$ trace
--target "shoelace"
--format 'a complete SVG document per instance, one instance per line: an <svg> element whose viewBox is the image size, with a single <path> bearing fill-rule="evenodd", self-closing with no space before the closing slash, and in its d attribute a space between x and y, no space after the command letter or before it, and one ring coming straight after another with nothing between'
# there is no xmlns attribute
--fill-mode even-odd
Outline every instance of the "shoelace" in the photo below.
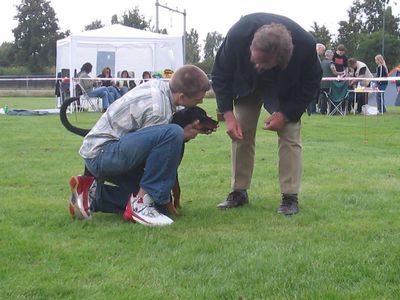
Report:
<svg viewBox="0 0 400 300"><path fill-rule="evenodd" d="M241 200L239 201L243 201L245 200L245 196L242 193L235 191L233 192L232 192L228 195L228 199L226 200L231 201L233 201L235 197L239 198Z"/></svg>
<svg viewBox="0 0 400 300"><path fill-rule="evenodd" d="M156 207L155 208L154 204L152 204L146 207L148 208L145 210L145 214L152 217L156 217L161 215L158 211Z"/></svg>
<svg viewBox="0 0 400 300"><path fill-rule="evenodd" d="M96 195L96 191L97 183L95 179L89 189L88 198L88 203L90 209L91 204L95 199Z"/></svg>
<svg viewBox="0 0 400 300"><path fill-rule="evenodd" d="M141 203L142 207L136 211L139 213L143 213L141 214L152 217L156 217L160 215L161 215L157 210L153 203L147 204Z"/></svg>

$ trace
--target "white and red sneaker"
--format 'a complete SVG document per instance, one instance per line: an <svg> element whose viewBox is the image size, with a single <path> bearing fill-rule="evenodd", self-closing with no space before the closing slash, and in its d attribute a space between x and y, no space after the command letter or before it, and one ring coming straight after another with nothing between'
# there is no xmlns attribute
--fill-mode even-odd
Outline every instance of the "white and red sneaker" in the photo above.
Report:
<svg viewBox="0 0 400 300"><path fill-rule="evenodd" d="M72 193L69 205L69 212L72 218L83 219L91 219L90 205L94 196L94 192L96 187L96 182L94 177L90 176L76 176L71 176L69 183Z"/></svg>
<svg viewBox="0 0 400 300"><path fill-rule="evenodd" d="M169 225L173 223L174 221L165 215L160 213L156 208L154 204L154 200L147 194L145 194L144 197L138 197L131 195L127 205L124 213L123 218L128 221L135 222L145 225L152 226L160 226Z"/></svg>

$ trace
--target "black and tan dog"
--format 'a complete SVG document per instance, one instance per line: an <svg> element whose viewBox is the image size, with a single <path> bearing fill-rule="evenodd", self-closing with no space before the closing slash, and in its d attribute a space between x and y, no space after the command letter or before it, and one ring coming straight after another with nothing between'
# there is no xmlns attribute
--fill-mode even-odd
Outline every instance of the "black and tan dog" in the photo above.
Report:
<svg viewBox="0 0 400 300"><path fill-rule="evenodd" d="M177 124L183 128L197 120L200 121L196 128L198 130L205 133L209 133L215 131L219 123L207 115L206 111L199 107L195 106L196 107L185 108L174 113L171 123ZM67 114L67 110L70 105L79 100L77 97L73 97L64 101L60 109L60 121L67 130L80 136L85 137L89 133L90 129L80 128L73 125L68 119ZM181 191L178 176L178 172L176 176L176 181L171 192L171 202L167 206L169 211L174 214L177 214L176 208L180 207L180 199ZM183 159L185 145L182 145L181 160ZM85 168L85 174L91 173Z"/></svg>

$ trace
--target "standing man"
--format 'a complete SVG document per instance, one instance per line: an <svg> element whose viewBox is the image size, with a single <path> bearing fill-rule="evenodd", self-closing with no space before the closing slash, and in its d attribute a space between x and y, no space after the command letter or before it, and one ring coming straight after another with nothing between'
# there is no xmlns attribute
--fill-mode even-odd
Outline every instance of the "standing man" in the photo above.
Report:
<svg viewBox="0 0 400 300"><path fill-rule="evenodd" d="M316 54L316 44L312 36L293 21L283 16L265 13L256 13L242 17L229 31L218 51L212 73L213 88L217 98L218 110L224 114L228 134L232 140L232 190L225 201L217 206L222 209L239 207L249 202L247 191L250 187L254 164L256 128L262 105L272 114L264 122L264 129L277 132L279 149L279 180L282 197L278 212L289 216L298 212L298 197L302 172L302 149L300 135L300 119L308 104L313 100L319 87L322 73L320 63Z"/></svg>
<svg viewBox="0 0 400 300"><path fill-rule="evenodd" d="M321 44L322 43L317 43L316 46L316 50L319 61L321 62L324 56L326 48L325 45Z"/></svg>
<svg viewBox="0 0 400 300"><path fill-rule="evenodd" d="M308 106L307 111L309 115L317 113L317 106L319 101L320 95L320 91L318 90L315 97ZM322 63L322 59L324 56L326 48L323 44L319 43L316 44L316 49L317 57L320 63Z"/></svg>
<svg viewBox="0 0 400 300"><path fill-rule="evenodd" d="M345 53L346 53L346 49L344 45L343 44L339 44L336 51L333 55L332 61L333 61L335 68L335 75L338 76L343 77L347 76L348 72L348 59Z"/></svg>
<svg viewBox="0 0 400 300"><path fill-rule="evenodd" d="M322 60L321 65L322 70L323 74L323 77L335 77L335 68L334 64L332 60L333 56L333 51L331 50L326 50L325 54L325 58ZM326 93L320 93L319 101L320 103L320 113L325 115L326 113L327 115L327 101L326 94L329 94L330 92L331 85L331 81L323 80L321 83L320 87L321 91Z"/></svg>

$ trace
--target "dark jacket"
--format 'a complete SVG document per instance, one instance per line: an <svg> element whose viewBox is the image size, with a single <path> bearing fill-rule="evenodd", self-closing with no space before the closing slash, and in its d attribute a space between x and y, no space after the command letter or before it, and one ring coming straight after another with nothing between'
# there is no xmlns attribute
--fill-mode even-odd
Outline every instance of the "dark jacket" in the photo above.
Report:
<svg viewBox="0 0 400 300"><path fill-rule="evenodd" d="M312 36L293 21L285 17L277 15L264 13L256 13L242 17L229 31L217 53L212 72L213 89L216 95L219 112L233 111L233 101L241 97L247 96L255 92L264 94L264 105L269 112L280 111L291 121L298 121L309 103L314 99L319 87L322 76L321 66L316 54L315 41ZM250 47L255 31L263 25L274 23L283 24L291 33L294 46L293 55L287 67L283 70L277 67L258 74L250 60Z"/></svg>
<svg viewBox="0 0 400 300"><path fill-rule="evenodd" d="M376 71L376 77L380 77L385 78L388 76L386 68L382 65L378 65ZM381 90L385 90L388 84L388 81L379 81L378 84L378 88Z"/></svg>

